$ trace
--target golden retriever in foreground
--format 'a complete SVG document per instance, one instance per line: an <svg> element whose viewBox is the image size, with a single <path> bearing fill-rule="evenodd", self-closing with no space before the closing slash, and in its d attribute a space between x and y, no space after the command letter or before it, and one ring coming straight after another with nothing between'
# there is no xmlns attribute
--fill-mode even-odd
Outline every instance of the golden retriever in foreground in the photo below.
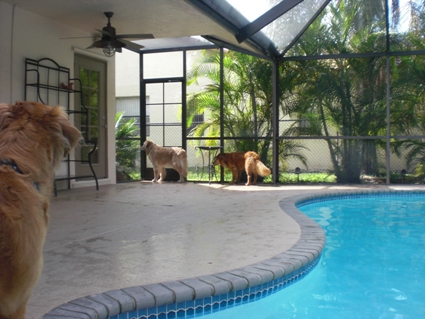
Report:
<svg viewBox="0 0 425 319"><path fill-rule="evenodd" d="M24 319L27 302L40 275L43 263L42 253L49 217L48 213L49 201L52 191L55 170L59 167L61 161L80 140L82 136L78 130L71 124L66 113L59 106L51 107L39 103L25 102L19 102L14 105L0 104L0 319Z"/></svg>
<svg viewBox="0 0 425 319"><path fill-rule="evenodd" d="M146 153L153 166L154 178L151 182L160 182L164 180L166 176L166 172L165 168L172 168L176 170L179 174L180 178L178 182L183 182L187 176L188 170L187 154L185 150L181 148L177 147L162 147L149 140L146 140L141 147L142 151L146 151Z"/></svg>
<svg viewBox="0 0 425 319"><path fill-rule="evenodd" d="M239 152L221 153L217 155L212 165L220 165L231 170L232 172L232 178L231 185L239 182L242 171L245 170L247 175L247 181L246 185L256 184L258 175L263 177L267 176L271 173L270 169L265 166L260 160L260 158L258 154L252 151L246 152ZM252 181L252 175L254 176Z"/></svg>

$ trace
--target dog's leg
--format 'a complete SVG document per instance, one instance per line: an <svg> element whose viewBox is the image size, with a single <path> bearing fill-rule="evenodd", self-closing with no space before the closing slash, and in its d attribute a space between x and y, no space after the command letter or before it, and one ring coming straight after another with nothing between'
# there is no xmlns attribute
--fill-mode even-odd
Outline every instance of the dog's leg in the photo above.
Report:
<svg viewBox="0 0 425 319"><path fill-rule="evenodd" d="M251 184L256 185L258 176L257 171L254 169L253 173L254 175L253 183Z"/></svg>
<svg viewBox="0 0 425 319"><path fill-rule="evenodd" d="M251 185L252 173L253 173L252 168L252 158L250 157L245 159L245 170L247 177L247 183L245 185L247 186Z"/></svg>
<svg viewBox="0 0 425 319"><path fill-rule="evenodd" d="M236 167L232 167L232 184L237 184L239 180L239 171Z"/></svg>
<svg viewBox="0 0 425 319"><path fill-rule="evenodd" d="M13 314L12 314L6 318L17 319L24 319L25 317L26 310L26 306L25 305L21 307ZM3 318L1 315L0 318ZM25 304L27 303L26 301Z"/></svg>
<svg viewBox="0 0 425 319"><path fill-rule="evenodd" d="M175 167L175 168L179 175L179 179L178 181L179 183L183 183L184 181L183 173L181 168L179 167Z"/></svg>
<svg viewBox="0 0 425 319"><path fill-rule="evenodd" d="M244 185L249 186L250 185L250 181L251 177L250 174L247 173L247 183Z"/></svg>
<svg viewBox="0 0 425 319"><path fill-rule="evenodd" d="M157 182L158 178L158 169L155 165L153 168L154 176L154 180L153 178L152 182Z"/></svg>
<svg viewBox="0 0 425 319"><path fill-rule="evenodd" d="M239 183L242 176L242 174L244 170L242 169L243 170L238 169L237 183Z"/></svg>
<svg viewBox="0 0 425 319"><path fill-rule="evenodd" d="M166 175L166 171L164 167L160 167L159 169L160 177L158 181L159 182L161 182L165 180Z"/></svg>
<svg viewBox="0 0 425 319"><path fill-rule="evenodd" d="M172 164L174 169L178 172L179 176L179 180L177 182L181 183L184 182L184 177L183 170L184 172L183 164L180 160L179 158L173 158L173 160Z"/></svg>

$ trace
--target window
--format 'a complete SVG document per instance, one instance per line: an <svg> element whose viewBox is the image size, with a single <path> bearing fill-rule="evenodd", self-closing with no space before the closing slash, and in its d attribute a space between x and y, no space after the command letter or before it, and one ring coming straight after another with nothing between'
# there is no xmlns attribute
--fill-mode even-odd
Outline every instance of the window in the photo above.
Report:
<svg viewBox="0 0 425 319"><path fill-rule="evenodd" d="M125 123L131 119L135 119L136 121L134 125L138 127L138 130L133 132L136 135L140 135L141 122L140 119L140 99L137 95L136 97L116 97L116 113L124 112L123 118ZM150 122L149 107L147 105L146 126L146 135L149 136L150 134L150 128L149 124Z"/></svg>
<svg viewBox="0 0 425 319"><path fill-rule="evenodd" d="M196 114L194 117L190 127L188 128L188 132L191 132L194 128L200 124L204 123L204 115L203 113L201 114Z"/></svg>

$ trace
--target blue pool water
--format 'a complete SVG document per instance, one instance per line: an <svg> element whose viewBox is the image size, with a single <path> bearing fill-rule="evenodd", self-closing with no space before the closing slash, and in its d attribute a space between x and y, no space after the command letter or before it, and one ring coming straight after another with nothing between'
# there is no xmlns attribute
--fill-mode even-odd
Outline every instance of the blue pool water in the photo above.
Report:
<svg viewBox="0 0 425 319"><path fill-rule="evenodd" d="M264 299L203 316L206 319L252 319L321 318L326 319L339 318L371 318L388 319L425 318L425 195L395 195L390 197L386 196L362 196L358 198L323 201L300 206L299 209L322 226L326 235L326 245L319 263L313 271L300 281Z"/></svg>

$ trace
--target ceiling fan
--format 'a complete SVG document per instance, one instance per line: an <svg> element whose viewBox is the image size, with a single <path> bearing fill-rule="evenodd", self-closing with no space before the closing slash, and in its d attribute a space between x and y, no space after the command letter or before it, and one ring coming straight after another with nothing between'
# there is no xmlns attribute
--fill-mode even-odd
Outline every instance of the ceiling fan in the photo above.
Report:
<svg viewBox="0 0 425 319"><path fill-rule="evenodd" d="M95 42L86 49L97 48L101 48L106 56L113 56L117 52L122 52L122 48L125 47L130 48L134 50L139 50L144 47L129 41L125 40L125 38L141 39L150 39L154 38L152 34L116 34L116 29L111 26L110 19L114 13L112 12L103 12L108 19L107 27L106 25L102 30L95 29L101 33L101 39Z"/></svg>

